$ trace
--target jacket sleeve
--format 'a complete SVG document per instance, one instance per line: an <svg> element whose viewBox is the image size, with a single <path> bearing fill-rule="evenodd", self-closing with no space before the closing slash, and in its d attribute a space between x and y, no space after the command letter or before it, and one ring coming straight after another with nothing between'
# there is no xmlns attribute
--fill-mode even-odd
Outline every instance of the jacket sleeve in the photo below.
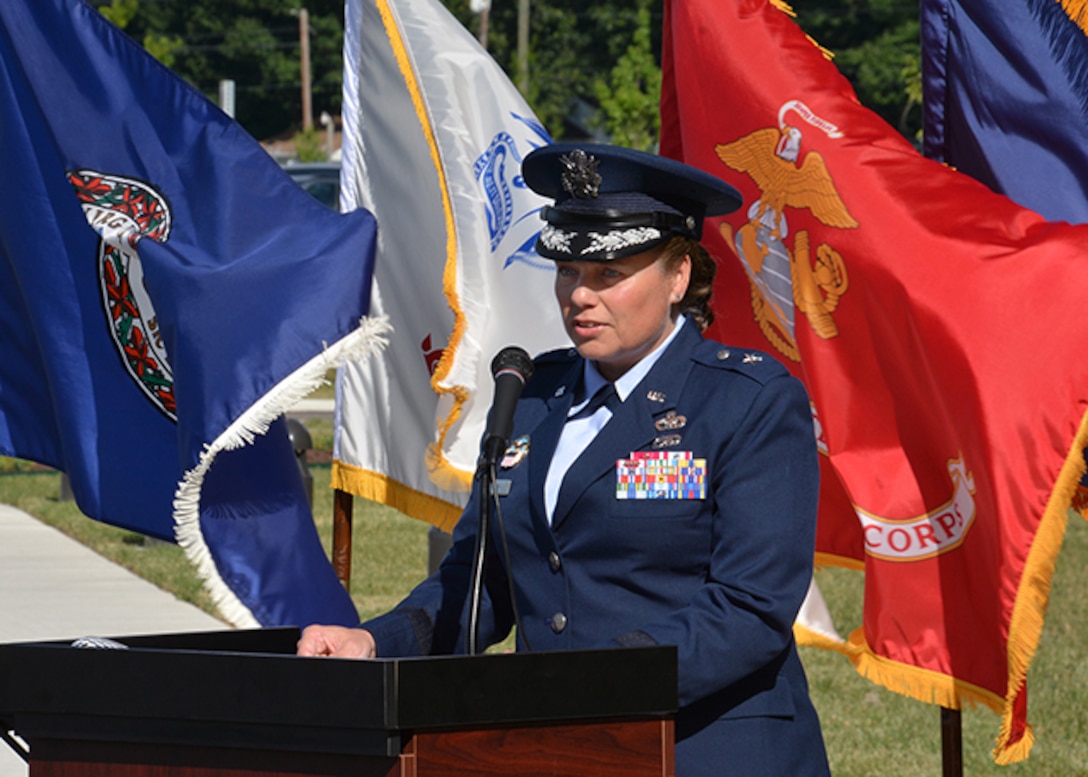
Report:
<svg viewBox="0 0 1088 777"><path fill-rule="evenodd" d="M429 655L464 654L467 650L468 602L479 515L478 488L474 492L454 531L454 544L437 571L413 589L411 593L391 611L360 624L374 635L378 657L403 657ZM504 566L499 560L493 543L489 550L480 614L479 646L484 647L502 640L511 628L512 618Z"/></svg>
<svg viewBox="0 0 1088 777"><path fill-rule="evenodd" d="M453 546L436 573L421 583L392 611L361 624L374 635L379 656L410 656L466 653L467 639L468 600L479 519L479 478L474 485L472 495L453 533ZM486 565L486 576L480 615L480 647L500 642L509 633L514 621L505 562L500 557L495 538L496 519L492 516L492 540ZM558 380L578 364L575 350L568 348L545 353L535 359L535 375L524 391L518 405L517 430L527 426L526 415L543 412L541 398L550 396Z"/></svg>

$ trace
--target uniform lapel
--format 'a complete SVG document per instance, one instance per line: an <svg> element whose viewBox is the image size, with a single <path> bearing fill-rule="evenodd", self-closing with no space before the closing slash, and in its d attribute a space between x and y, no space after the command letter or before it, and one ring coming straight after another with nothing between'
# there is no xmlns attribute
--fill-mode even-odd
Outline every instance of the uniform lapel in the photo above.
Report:
<svg viewBox="0 0 1088 777"><path fill-rule="evenodd" d="M617 459L626 458L633 451L649 448L660 434L654 425L655 419L674 409L691 368L690 352L702 339L692 322L688 322L646 376L619 408L612 418L569 469L562 483L552 521L553 528L558 528L587 489L604 477L614 475Z"/></svg>
<svg viewBox="0 0 1088 777"><path fill-rule="evenodd" d="M568 414L573 402L575 391L583 369L582 361L580 359L556 389L552 396L546 400L547 413L538 425L530 431L529 481L530 499L533 514L547 525L547 520L544 505L544 487L550 463Z"/></svg>

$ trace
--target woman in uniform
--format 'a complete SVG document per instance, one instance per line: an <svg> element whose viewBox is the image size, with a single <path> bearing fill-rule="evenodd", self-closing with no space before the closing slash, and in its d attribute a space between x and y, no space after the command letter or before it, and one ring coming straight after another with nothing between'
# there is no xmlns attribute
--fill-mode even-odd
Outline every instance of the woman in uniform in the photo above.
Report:
<svg viewBox="0 0 1088 777"><path fill-rule="evenodd" d="M518 617L520 649L549 650L674 644L678 652L677 776L728 775L788 777L829 774L825 750L791 629L812 575L818 482L817 456L809 403L803 386L769 355L704 339L715 263L698 242L705 216L731 212L741 204L736 190L709 174L662 157L612 146L557 144L536 150L524 159L523 179L536 191L556 200L541 213L545 221L536 250L556 263L555 293L573 348L538 356L517 407L510 447L499 464L499 476L510 485L499 499L510 557L491 556L486 577L487 605L479 616L481 645L503 640ZM439 569L391 612L352 629L311 625L300 637L299 654L359 657L424 655L463 652L480 495L475 493L454 533L454 545Z"/></svg>

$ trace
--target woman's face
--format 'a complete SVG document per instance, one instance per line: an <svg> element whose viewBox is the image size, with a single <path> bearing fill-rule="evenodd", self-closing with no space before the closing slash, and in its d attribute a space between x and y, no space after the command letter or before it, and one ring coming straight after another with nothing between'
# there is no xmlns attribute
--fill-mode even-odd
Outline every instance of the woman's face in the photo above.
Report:
<svg viewBox="0 0 1088 777"><path fill-rule="evenodd" d="M558 261L555 288L566 330L581 355L595 362L603 377L611 381L616 379L665 340L675 325L674 305L684 297L690 277L691 260L686 256L670 271L657 250L624 258L600 262L578 261Z"/></svg>

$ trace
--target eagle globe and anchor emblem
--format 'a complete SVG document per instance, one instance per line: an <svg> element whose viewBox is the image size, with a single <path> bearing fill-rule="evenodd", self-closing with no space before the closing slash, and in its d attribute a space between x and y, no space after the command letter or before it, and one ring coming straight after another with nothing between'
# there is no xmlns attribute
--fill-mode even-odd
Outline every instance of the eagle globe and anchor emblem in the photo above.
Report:
<svg viewBox="0 0 1088 777"><path fill-rule="evenodd" d="M794 361L801 361L795 338L795 312L805 315L815 335L828 341L840 334L833 315L849 284L846 261L832 245L822 242L813 254L808 230L798 229L790 247L786 208L808 209L821 224L838 229L857 229L859 224L848 211L836 189L822 156L814 150L802 155L802 129L786 122L787 113L795 112L803 121L835 140L843 136L836 126L814 114L804 103L794 100L780 107L777 127L759 129L731 143L716 146L717 157L730 168L749 175L762 193L747 211L748 221L733 234L728 223L719 227L723 238L741 260L750 278L753 311L763 333L779 352ZM948 500L933 509L919 503L917 513L903 518L888 518L855 504L854 509L863 528L867 555L889 561L912 562L947 553L962 545L975 520L974 480L962 454L948 460L947 469L952 493ZM812 408L820 452L827 456L829 452L814 404Z"/></svg>
<svg viewBox="0 0 1088 777"><path fill-rule="evenodd" d="M846 262L829 243L820 243L813 254L808 230L797 230L791 250L786 208L808 209L817 220L831 228L856 229L859 223L851 216L836 189L822 156L813 150L802 155L802 130L786 122L791 111L805 122L833 138L843 137L835 126L817 116L801 102L794 99L779 109L778 126L759 129L731 143L717 145L715 149L720 160L731 169L748 174L762 193L748 210L748 221L733 236L730 224L719 227L724 240L742 261L751 282L753 312L765 337L779 352L793 361L801 360L795 340L795 312L806 315L815 334L826 340L838 335L833 313L849 284Z"/></svg>
<svg viewBox="0 0 1088 777"><path fill-rule="evenodd" d="M167 417L176 422L176 408L173 376L153 305L144 285L142 267L137 249L139 242L144 238L164 243L168 238L172 222L171 211L164 195L143 181L86 169L68 171L68 180L74 189L88 223L100 236L97 258L97 266L101 300L111 336L125 369L147 398Z"/></svg>

